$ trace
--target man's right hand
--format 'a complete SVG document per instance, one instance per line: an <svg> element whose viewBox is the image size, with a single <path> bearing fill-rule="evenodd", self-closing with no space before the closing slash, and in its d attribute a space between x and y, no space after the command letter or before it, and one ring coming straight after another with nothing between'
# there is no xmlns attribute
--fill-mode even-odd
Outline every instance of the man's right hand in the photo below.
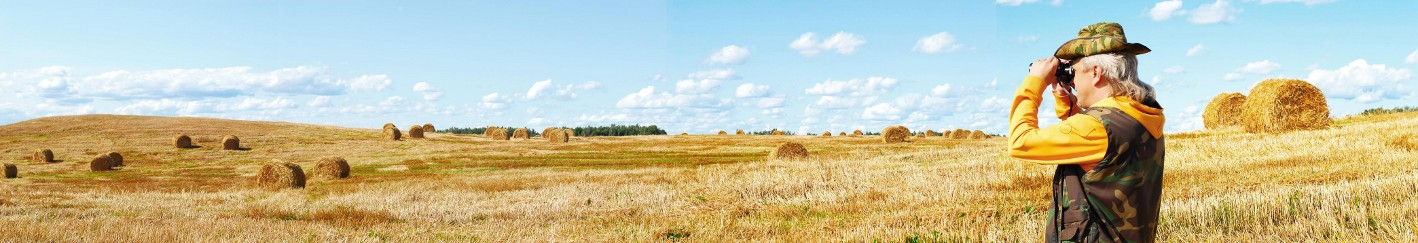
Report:
<svg viewBox="0 0 1418 243"><path fill-rule="evenodd" d="M1032 76L1038 77L1044 80L1044 85L1054 85L1057 81L1054 75L1055 70L1058 68L1059 62L1057 58L1050 56L1036 61L1030 65L1029 75Z"/></svg>

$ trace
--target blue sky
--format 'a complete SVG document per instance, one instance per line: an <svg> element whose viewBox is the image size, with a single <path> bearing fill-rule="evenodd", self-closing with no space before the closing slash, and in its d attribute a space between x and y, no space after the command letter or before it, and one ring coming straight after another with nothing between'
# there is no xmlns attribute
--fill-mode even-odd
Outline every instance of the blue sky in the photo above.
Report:
<svg viewBox="0 0 1418 243"><path fill-rule="evenodd" d="M989 1L565 1L354 2L350 1L68 1L0 2L0 125L46 116L99 113L271 120L375 128L385 123L472 127L491 125L536 127L620 124L657 124L673 133L781 129L803 133L873 130L899 123L915 130L964 128L1004 134L1008 102L1031 60L1046 56L1085 25L1105 21L1122 23L1130 41L1148 45L1154 52L1139 56L1141 79L1155 85L1168 118L1167 132L1199 130L1201 109L1220 92L1245 92L1262 78L1283 77L1305 79L1325 90L1334 117L1373 108L1416 104L1413 70L1418 64L1418 32L1406 30L1418 25L1418 2L1333 0L1165 1L996 0Z"/></svg>

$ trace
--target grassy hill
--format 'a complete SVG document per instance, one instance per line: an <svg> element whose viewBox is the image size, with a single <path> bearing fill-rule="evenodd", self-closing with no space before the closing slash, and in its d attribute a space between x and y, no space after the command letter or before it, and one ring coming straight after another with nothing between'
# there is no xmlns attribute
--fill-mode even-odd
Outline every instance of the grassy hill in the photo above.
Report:
<svg viewBox="0 0 1418 243"><path fill-rule="evenodd" d="M870 240L1003 241L1037 241L1044 223L1052 167L1018 162L1005 154L1005 139L959 140L931 137L900 144L883 144L878 136L847 137L724 135L579 137L566 144L552 144L540 139L500 141L473 135L429 134L427 140L381 141L377 130L276 122L241 121L205 118L86 115L42 118L0 127L0 162L18 164L21 178L0 180L1 239L20 241L287 241L382 240L405 241L642 241L665 240L712 241L866 241ZM1418 193L1417 112L1340 118L1332 129L1278 134L1249 134L1229 129L1167 135L1167 164L1159 238L1168 241L1212 241L1242 239L1260 241L1413 241L1418 222L1418 201L1408 199ZM311 169L321 156L343 156L353 167L350 179L311 181L305 189L274 191L256 190L251 181L260 164L279 158ZM813 157L802 161L770 161L763 158L783 141L803 142ZM124 154L126 167L110 172L88 172L87 161L110 150ZM30 153L39 148L52 149L61 163L28 162ZM226 135L238 135L247 151L220 151L219 139ZM189 134L201 148L179 150L170 146L175 133Z"/></svg>

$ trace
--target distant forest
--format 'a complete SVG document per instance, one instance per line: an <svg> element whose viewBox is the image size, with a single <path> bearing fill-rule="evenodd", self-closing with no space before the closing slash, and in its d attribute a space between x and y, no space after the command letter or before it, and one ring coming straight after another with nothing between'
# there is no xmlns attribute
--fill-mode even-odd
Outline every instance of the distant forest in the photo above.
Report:
<svg viewBox="0 0 1418 243"><path fill-rule="evenodd" d="M655 125L643 126L637 124L628 126L613 124L608 126L589 126L569 128L573 131L575 136L579 137L600 136L624 136L647 135L664 135L668 133L664 130L659 128ZM466 128L451 127L440 131L449 133L460 134L483 134L486 127ZM532 137L540 136L541 129L526 128ZM515 131L516 127L499 127L510 131Z"/></svg>

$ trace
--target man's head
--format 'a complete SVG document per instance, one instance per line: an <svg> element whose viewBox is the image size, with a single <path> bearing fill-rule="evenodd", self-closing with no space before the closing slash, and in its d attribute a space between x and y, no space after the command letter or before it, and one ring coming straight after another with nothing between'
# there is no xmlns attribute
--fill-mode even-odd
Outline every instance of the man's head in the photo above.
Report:
<svg viewBox="0 0 1418 243"><path fill-rule="evenodd" d="M1065 43L1056 51L1055 56L1061 59L1070 60L1074 73L1073 85L1079 98L1080 105L1087 107L1103 99L1114 96L1125 96L1141 102L1155 97L1151 86L1138 80L1136 55L1147 53L1151 50L1140 43L1128 43L1120 24L1109 22L1103 22L1083 27L1078 33L1078 37Z"/></svg>

